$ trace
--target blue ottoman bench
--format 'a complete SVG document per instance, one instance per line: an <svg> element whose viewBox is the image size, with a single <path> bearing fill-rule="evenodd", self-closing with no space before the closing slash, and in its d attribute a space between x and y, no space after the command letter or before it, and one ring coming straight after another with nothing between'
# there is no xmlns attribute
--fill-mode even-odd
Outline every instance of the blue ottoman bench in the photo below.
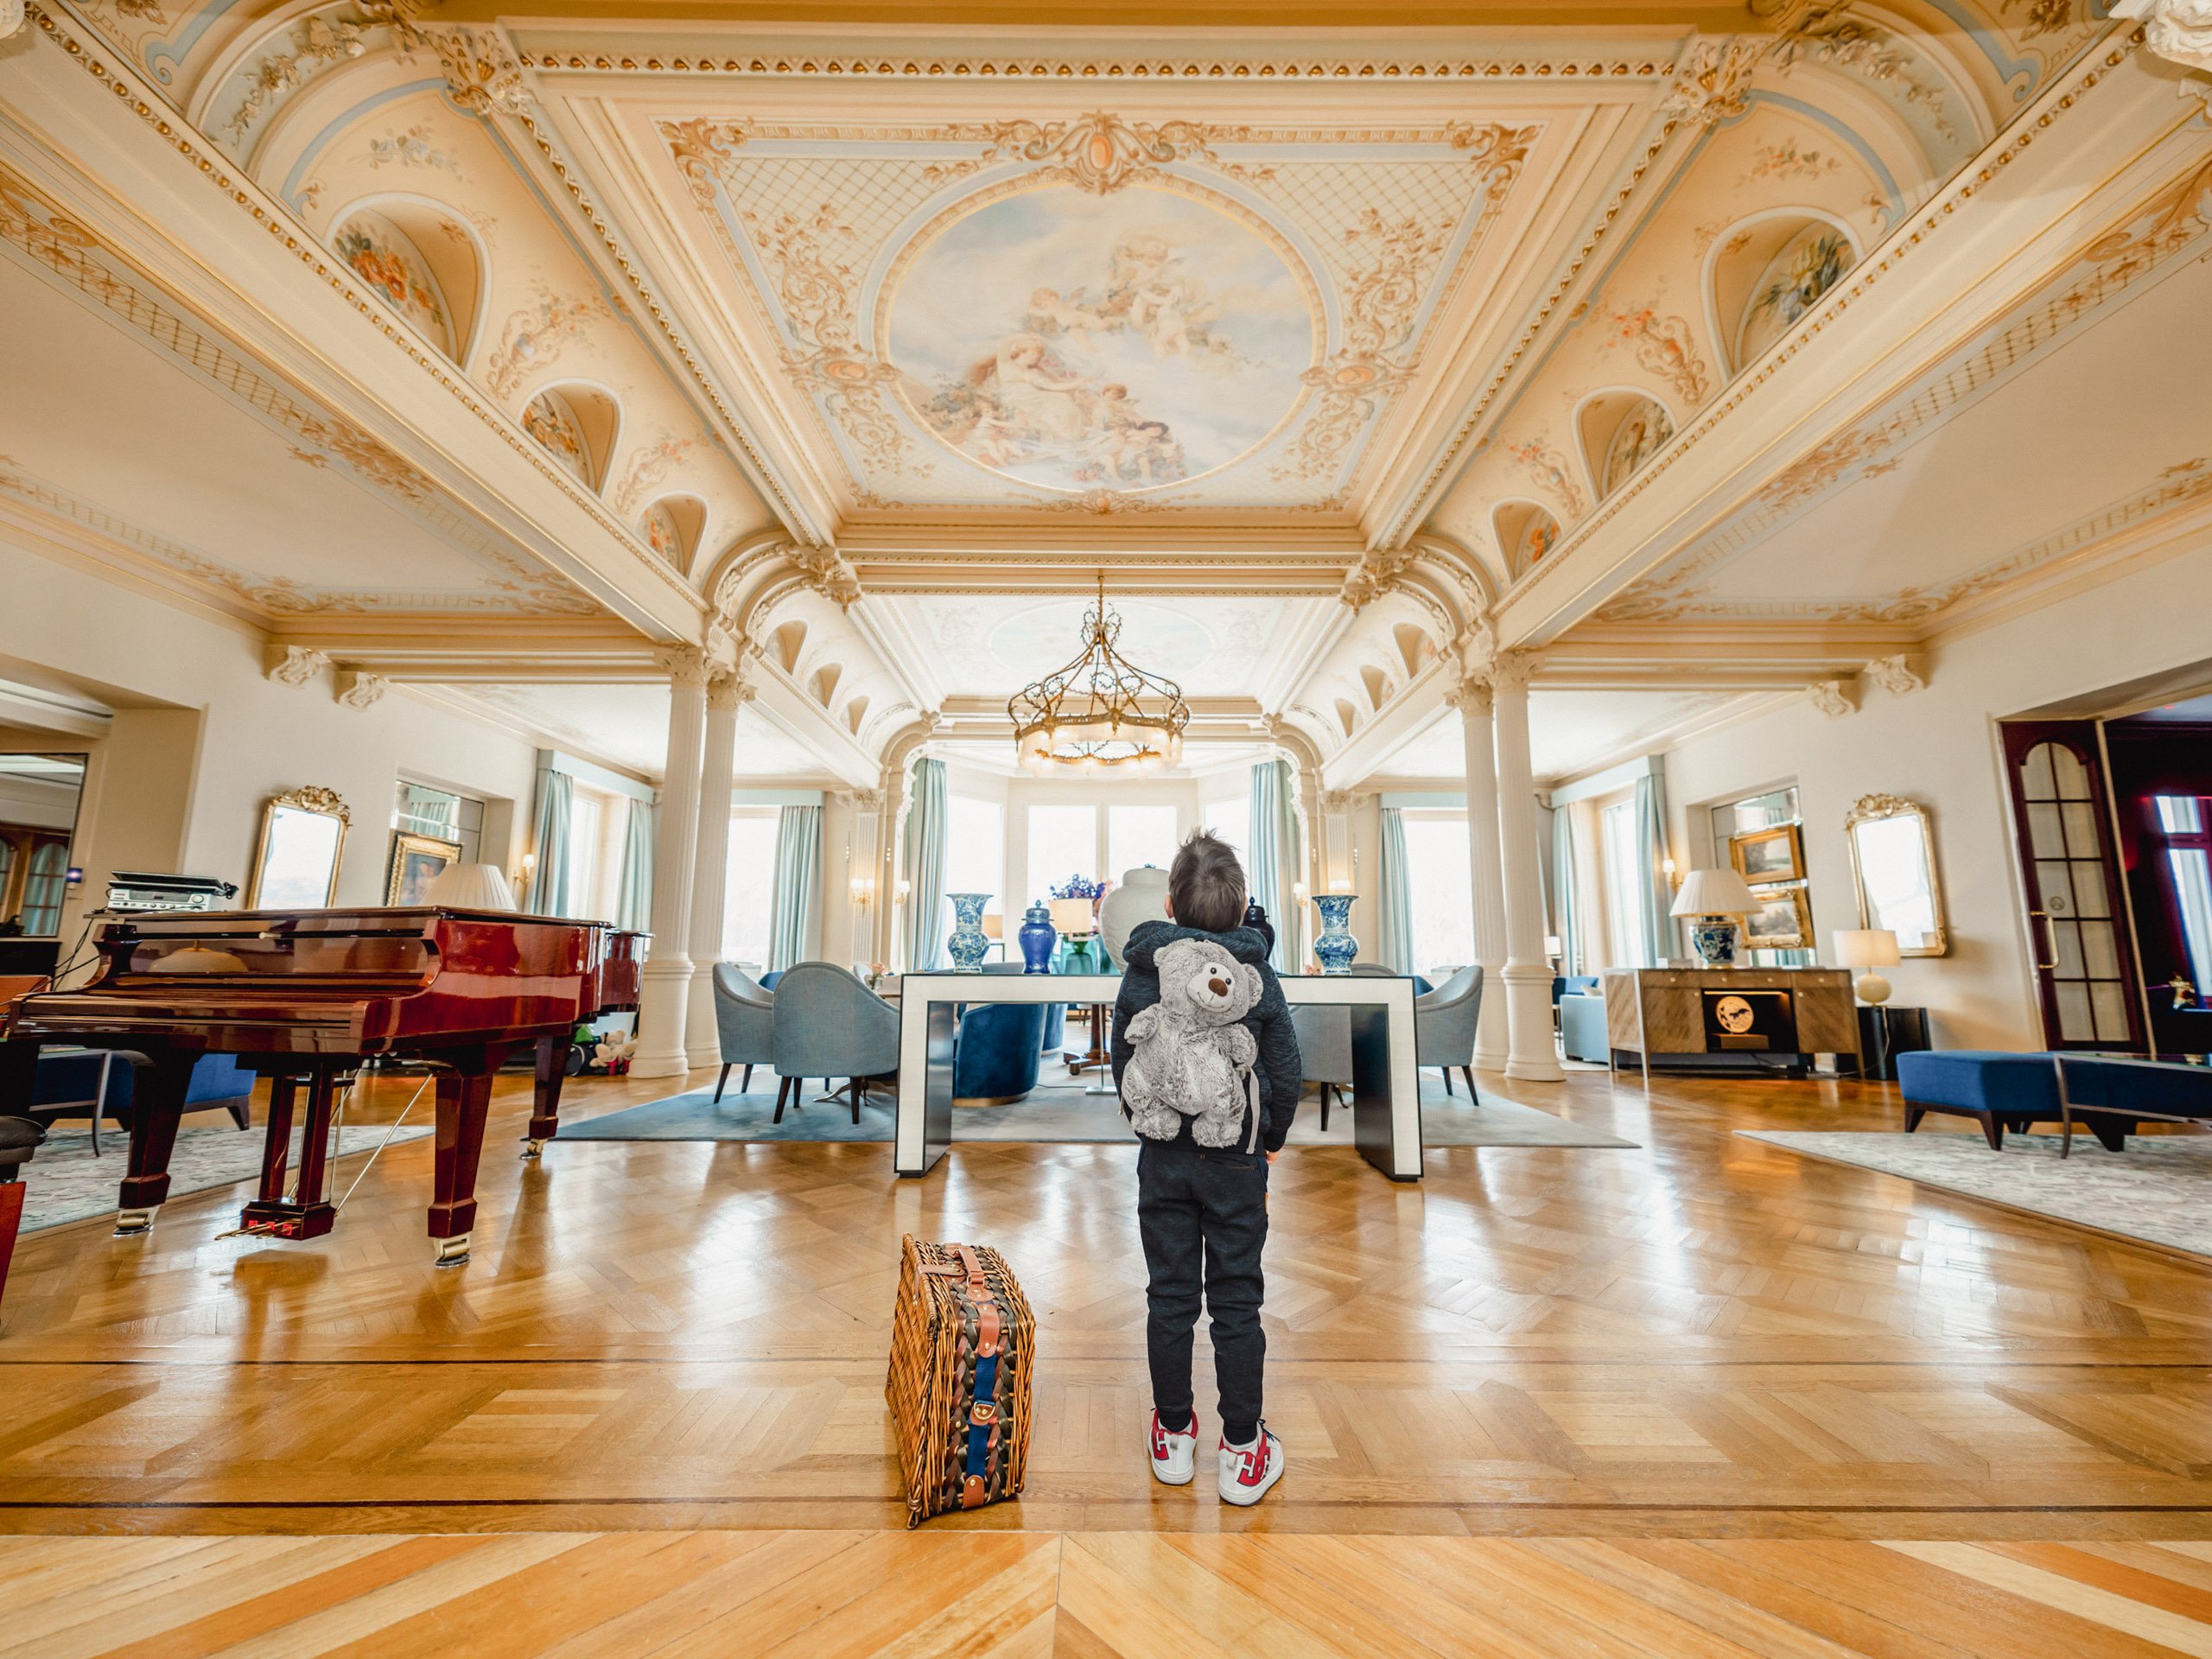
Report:
<svg viewBox="0 0 2212 1659"><path fill-rule="evenodd" d="M2056 1122L2060 1116L2055 1071L2050 1054L1989 1051L1936 1051L1900 1053L1896 1059L1899 1088L1906 1106L1906 1131L1910 1134L1929 1111L1969 1116L1978 1119L1990 1147L2000 1150L2005 1131L2024 1132L2037 1121Z"/></svg>

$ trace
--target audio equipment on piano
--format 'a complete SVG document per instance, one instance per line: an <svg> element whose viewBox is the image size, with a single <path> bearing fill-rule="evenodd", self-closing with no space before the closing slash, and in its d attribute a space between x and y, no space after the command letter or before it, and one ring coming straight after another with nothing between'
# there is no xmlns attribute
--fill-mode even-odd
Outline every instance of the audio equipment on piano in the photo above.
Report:
<svg viewBox="0 0 2212 1659"><path fill-rule="evenodd" d="M214 878L116 870L110 874L104 910L111 914L156 912L209 912L219 909L238 893L238 885Z"/></svg>
<svg viewBox="0 0 2212 1659"><path fill-rule="evenodd" d="M328 1232L336 1211L327 1199L328 1126L339 1090L372 1054L421 1058L437 1067L435 1193L427 1226L442 1266L466 1260L476 1209L474 1185L494 1073L517 1047L568 1036L606 997L608 929L600 924L441 907L152 913L102 925L99 970L81 988L29 995L14 1005L0 1052L0 1113L29 1106L40 1046L51 1042L137 1051L148 1059L135 1085L129 1169L119 1192L118 1236L146 1233L170 1185L167 1168L193 1066L204 1052L226 1052L273 1081L259 1193L244 1211L247 1230L297 1240ZM296 1192L285 1196L293 1122L304 1083Z"/></svg>

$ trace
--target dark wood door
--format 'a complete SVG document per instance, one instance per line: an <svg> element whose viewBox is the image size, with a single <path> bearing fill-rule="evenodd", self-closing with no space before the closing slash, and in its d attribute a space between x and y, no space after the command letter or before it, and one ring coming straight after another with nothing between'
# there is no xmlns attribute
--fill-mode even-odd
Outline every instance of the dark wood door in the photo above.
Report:
<svg viewBox="0 0 2212 1659"><path fill-rule="evenodd" d="M2047 1042L2058 1049L2140 1050L2144 1046L2136 971L2112 842L2108 794L2093 721L2005 722L2001 728L2025 892L2028 925Z"/></svg>

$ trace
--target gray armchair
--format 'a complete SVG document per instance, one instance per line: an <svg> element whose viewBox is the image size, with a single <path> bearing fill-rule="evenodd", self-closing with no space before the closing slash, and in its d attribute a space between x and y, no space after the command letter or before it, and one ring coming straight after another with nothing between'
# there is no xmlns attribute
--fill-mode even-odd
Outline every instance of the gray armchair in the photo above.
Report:
<svg viewBox="0 0 2212 1659"><path fill-rule="evenodd" d="M781 1077L775 1121L780 1122L787 1096L796 1103L805 1077L846 1077L850 1088L853 1122L858 1123L861 1092L868 1080L896 1072L899 1060L899 1013L847 969L825 962L800 963L783 974L774 992L772 1044L775 1066Z"/></svg>
<svg viewBox="0 0 2212 1659"><path fill-rule="evenodd" d="M1316 1085L1319 1092L1320 1128L1325 1134L1332 1102L1339 1090L1349 1089L1353 1083L1349 1013L1343 1006L1293 1005L1290 1016L1299 1041L1305 1082Z"/></svg>
<svg viewBox="0 0 2212 1659"><path fill-rule="evenodd" d="M713 1099L721 1099L729 1071L736 1065L744 1066L740 1094L749 1090L751 1072L756 1064L773 1064L774 992L765 988L735 963L718 963L713 966L713 988L721 1065Z"/></svg>
<svg viewBox="0 0 2212 1659"><path fill-rule="evenodd" d="M1451 1068L1459 1066L1468 1087L1471 1101L1480 1104L1471 1071L1484 987L1484 969L1479 963L1461 969L1441 986L1414 1001L1416 1066L1437 1066L1442 1069L1447 1094L1452 1091Z"/></svg>

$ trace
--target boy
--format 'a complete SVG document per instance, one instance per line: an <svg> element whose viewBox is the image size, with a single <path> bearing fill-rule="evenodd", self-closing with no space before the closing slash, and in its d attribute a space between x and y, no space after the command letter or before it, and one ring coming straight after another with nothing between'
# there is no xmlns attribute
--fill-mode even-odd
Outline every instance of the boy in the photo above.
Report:
<svg viewBox="0 0 2212 1659"><path fill-rule="evenodd" d="M1302 1090L1302 1064L1289 1012L1259 932L1243 925L1247 899L1245 874L1230 846L1200 831L1184 842L1170 869L1166 920L1141 923L1129 935L1109 1049L1117 1086L1134 1052L1124 1031L1134 1016L1160 1000L1154 953L1179 938L1206 938L1258 970L1262 993L1242 1021L1255 1039L1255 1077L1260 1122L1255 1137L1249 1107L1243 1129L1226 1148L1200 1147L1186 1118L1173 1141L1142 1141L1138 1167L1138 1216L1148 1272L1147 1350L1155 1405L1149 1437L1154 1474L1164 1484L1186 1485L1193 1477L1198 1433L1192 1383L1192 1337L1203 1294L1211 1320L1222 1419L1218 1480L1222 1500L1242 1507L1255 1503L1281 1478L1286 1461L1281 1443L1261 1420L1265 1339L1261 1322L1268 1168L1287 1138Z"/></svg>

